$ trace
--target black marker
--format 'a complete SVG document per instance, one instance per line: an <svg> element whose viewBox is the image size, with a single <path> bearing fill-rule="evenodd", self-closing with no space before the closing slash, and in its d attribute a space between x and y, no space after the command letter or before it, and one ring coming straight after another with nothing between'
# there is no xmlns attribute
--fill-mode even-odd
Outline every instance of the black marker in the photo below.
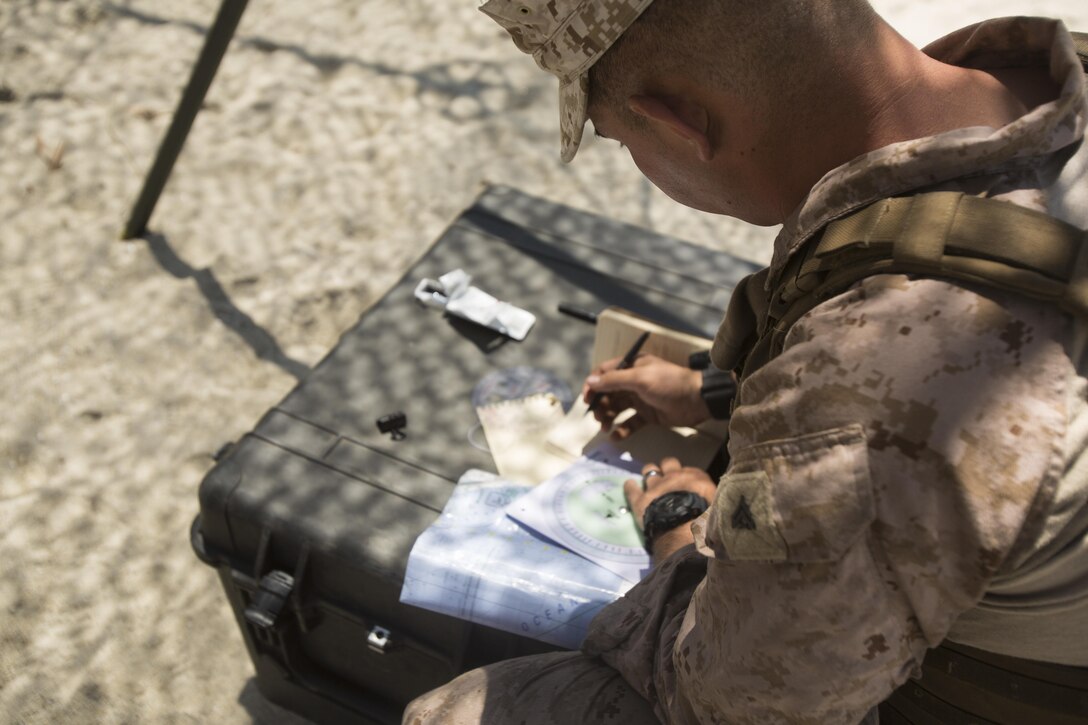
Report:
<svg viewBox="0 0 1088 725"><path fill-rule="evenodd" d="M647 331L642 333L615 369L622 370L632 367L636 359L641 348L651 334ZM603 393L597 392L591 398L588 406L587 413L592 412L599 401Z"/></svg>
<svg viewBox="0 0 1088 725"><path fill-rule="evenodd" d="M558 306L558 311L575 318L595 325L597 321L597 314L588 311L578 307L561 302Z"/></svg>

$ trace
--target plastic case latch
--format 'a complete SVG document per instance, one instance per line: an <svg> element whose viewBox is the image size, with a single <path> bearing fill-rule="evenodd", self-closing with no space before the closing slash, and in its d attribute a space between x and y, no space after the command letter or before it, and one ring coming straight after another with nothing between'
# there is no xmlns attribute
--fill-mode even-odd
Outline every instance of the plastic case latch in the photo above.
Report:
<svg viewBox="0 0 1088 725"><path fill-rule="evenodd" d="M257 627L267 630L272 628L294 586L294 578L282 571L274 570L263 576L250 605L246 609L244 613L246 620Z"/></svg>
<svg viewBox="0 0 1088 725"><path fill-rule="evenodd" d="M380 654L385 654L390 646L391 631L375 624L370 630L367 639L368 648Z"/></svg>

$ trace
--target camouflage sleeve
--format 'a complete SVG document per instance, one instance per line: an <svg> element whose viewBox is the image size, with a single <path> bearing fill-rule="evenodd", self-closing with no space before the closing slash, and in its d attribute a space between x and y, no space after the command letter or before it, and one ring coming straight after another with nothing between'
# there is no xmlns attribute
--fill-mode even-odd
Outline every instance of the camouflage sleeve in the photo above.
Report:
<svg viewBox="0 0 1088 725"><path fill-rule="evenodd" d="M721 480L713 507L693 525L698 549L707 559L707 575L694 591L683 618L670 632L671 662L660 652L651 678L659 712L673 722L858 722L911 674L929 647L940 643L957 617L978 601L1029 520L1041 516L1061 469L1060 449L1066 426L1065 392L1074 373L1063 345L1070 325L1056 309L998 294L979 294L945 282L888 275L871 278L811 311L790 330L783 354L744 382L730 428L731 469Z"/></svg>

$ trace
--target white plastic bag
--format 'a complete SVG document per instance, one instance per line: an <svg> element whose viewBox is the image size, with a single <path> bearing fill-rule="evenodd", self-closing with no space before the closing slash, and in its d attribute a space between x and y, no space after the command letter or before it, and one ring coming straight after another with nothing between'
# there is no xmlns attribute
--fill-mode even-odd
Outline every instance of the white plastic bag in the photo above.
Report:
<svg viewBox="0 0 1088 725"><path fill-rule="evenodd" d="M428 306L444 309L448 313L496 331L518 341L523 340L537 320L532 313L500 300L472 285L472 277L461 269L456 269L435 280L427 278L420 281L415 290L415 298Z"/></svg>

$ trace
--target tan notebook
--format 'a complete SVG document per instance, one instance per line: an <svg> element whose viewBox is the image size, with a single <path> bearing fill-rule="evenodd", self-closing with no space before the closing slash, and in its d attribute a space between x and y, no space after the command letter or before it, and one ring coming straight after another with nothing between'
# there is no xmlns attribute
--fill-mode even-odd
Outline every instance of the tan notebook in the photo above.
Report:
<svg viewBox="0 0 1088 725"><path fill-rule="evenodd" d="M597 318L596 333L591 364L591 370L607 359L624 356L642 332L651 332L650 336L642 348L641 352L654 355L671 362L686 366L691 352L710 350L713 340L665 327L618 307L610 307L601 312Z"/></svg>

